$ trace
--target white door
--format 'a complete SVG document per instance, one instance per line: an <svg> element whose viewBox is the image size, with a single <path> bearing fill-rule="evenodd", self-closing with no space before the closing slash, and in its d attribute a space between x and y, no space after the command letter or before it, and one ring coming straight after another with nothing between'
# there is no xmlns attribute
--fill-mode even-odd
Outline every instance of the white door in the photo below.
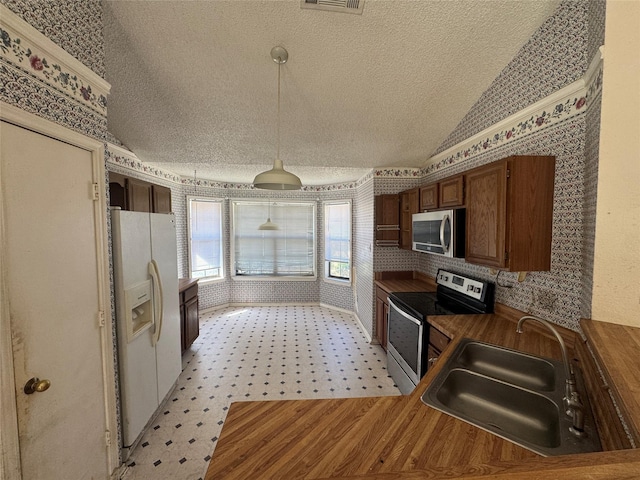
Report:
<svg viewBox="0 0 640 480"><path fill-rule="evenodd" d="M2 192L4 208L4 249L12 338L20 453L23 479L104 479L109 477L109 461L105 439L106 415L101 336L98 320L100 287L99 244L96 234L94 204L90 194L94 177L92 155L87 151L2 121L0 127ZM50 381L50 387L44 391L26 394L23 387L32 377Z"/></svg>

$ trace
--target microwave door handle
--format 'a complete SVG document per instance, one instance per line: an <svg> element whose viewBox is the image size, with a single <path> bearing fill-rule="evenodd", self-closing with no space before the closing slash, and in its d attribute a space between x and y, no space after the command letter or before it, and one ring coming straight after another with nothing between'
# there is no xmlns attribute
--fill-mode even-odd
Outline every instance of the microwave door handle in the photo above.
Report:
<svg viewBox="0 0 640 480"><path fill-rule="evenodd" d="M449 219L449 215L444 215L441 222L440 229L440 242L444 252L448 252L448 248L445 243L445 239L444 237L445 231L445 227L446 223Z"/></svg>

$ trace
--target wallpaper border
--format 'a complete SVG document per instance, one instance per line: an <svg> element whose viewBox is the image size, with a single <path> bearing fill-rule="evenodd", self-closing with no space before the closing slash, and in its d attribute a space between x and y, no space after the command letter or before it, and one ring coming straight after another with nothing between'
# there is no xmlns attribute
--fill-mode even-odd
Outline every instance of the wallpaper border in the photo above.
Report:
<svg viewBox="0 0 640 480"><path fill-rule="evenodd" d="M590 66L581 78L550 95L540 100L446 150L430 158L422 170L423 176L458 163L492 148L498 147L555 125L586 112L598 96L602 88L603 64L603 46L592 60Z"/></svg>
<svg viewBox="0 0 640 480"><path fill-rule="evenodd" d="M0 59L7 64L39 80L102 115L106 117L107 107L107 97L111 88L109 83L82 63L19 17L4 5L0 3Z"/></svg>

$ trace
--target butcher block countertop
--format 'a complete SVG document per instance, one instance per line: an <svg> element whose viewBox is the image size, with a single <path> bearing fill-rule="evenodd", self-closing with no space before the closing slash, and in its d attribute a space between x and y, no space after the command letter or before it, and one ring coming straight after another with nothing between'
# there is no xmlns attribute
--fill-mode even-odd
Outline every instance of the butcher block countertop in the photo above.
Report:
<svg viewBox="0 0 640 480"><path fill-rule="evenodd" d="M632 449L545 458L423 404L420 398L460 339L469 337L538 355L559 359L562 355L555 340L530 328L519 336L515 331L515 321L499 314L484 315L458 315L430 317L430 323L454 339L433 367L410 396L253 402L237 402L232 404L204 480L233 479L389 479L491 478L498 479L584 478L597 479L640 479L640 449ZM600 357L614 366L606 372L612 382L629 382L616 390L625 400L633 417L632 428L636 428L640 413L637 409L640 383L639 368L628 368L628 362L639 362L640 329L627 327L620 329L601 322L583 321L598 338L593 341ZM625 360L621 355L636 353Z"/></svg>

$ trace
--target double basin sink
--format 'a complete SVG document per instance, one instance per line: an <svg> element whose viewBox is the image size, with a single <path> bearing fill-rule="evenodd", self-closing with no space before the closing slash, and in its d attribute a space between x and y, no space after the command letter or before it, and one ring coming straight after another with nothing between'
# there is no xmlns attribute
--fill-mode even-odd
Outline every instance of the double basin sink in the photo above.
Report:
<svg viewBox="0 0 640 480"><path fill-rule="evenodd" d="M585 397L585 435L581 438L571 432L572 418L565 413L563 402L566 378L563 362L536 356L486 343L464 338L457 346L436 377L422 396L422 401L429 406L481 428L544 456L591 452L601 450L591 411Z"/></svg>

